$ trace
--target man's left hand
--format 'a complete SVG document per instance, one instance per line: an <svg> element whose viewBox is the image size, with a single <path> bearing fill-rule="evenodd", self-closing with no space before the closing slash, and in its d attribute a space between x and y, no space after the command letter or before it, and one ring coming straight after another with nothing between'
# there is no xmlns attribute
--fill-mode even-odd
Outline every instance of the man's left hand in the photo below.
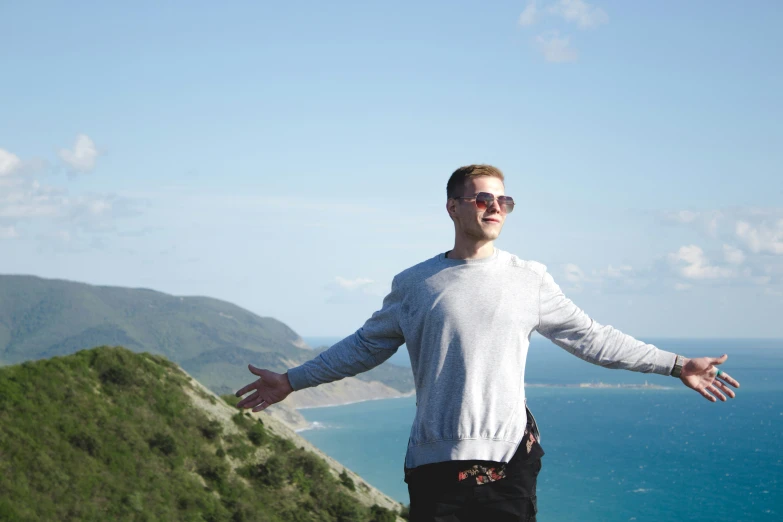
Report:
<svg viewBox="0 0 783 522"><path fill-rule="evenodd" d="M709 401L715 402L719 399L725 402L727 397L734 398L736 393L728 385L738 388L740 383L723 371L719 377L717 366L726 361L728 357L725 353L722 357L716 358L705 357L685 360L679 379L688 387L696 391Z"/></svg>

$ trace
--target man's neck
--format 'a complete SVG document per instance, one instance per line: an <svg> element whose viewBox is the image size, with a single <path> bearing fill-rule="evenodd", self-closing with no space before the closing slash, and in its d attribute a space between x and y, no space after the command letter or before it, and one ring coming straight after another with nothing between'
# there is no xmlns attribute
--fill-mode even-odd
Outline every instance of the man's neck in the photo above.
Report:
<svg viewBox="0 0 783 522"><path fill-rule="evenodd" d="M446 254L448 259L480 259L489 257L494 254L494 243L491 241L484 243L475 243L464 245L455 244L454 248Z"/></svg>

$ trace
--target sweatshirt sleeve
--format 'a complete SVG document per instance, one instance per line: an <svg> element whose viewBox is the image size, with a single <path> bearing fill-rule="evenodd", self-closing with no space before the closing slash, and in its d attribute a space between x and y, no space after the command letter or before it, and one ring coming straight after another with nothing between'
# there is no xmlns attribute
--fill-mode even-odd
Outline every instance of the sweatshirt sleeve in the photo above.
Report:
<svg viewBox="0 0 783 522"><path fill-rule="evenodd" d="M539 298L539 319L538 332L572 354L594 364L613 369L623 369L646 373L669 375L675 363L676 354L662 350L653 345L642 342L608 325L602 325L592 319L565 296L550 274L545 271L541 282Z"/></svg>
<svg viewBox="0 0 783 522"><path fill-rule="evenodd" d="M288 371L288 377L294 391L338 380L367 371L379 365L391 357L405 341L400 324L401 293L396 277L392 283L392 291L384 298L381 310L374 313L358 331L339 342L309 361Z"/></svg>

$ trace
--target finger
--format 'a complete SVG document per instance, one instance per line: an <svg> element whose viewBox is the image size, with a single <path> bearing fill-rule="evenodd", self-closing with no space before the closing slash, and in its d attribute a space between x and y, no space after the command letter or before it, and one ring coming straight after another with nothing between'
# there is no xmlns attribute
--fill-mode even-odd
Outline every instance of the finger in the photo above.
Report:
<svg viewBox="0 0 783 522"><path fill-rule="evenodd" d="M262 411L272 404L264 400L262 400L257 406L253 408L252 412L258 412Z"/></svg>
<svg viewBox="0 0 783 522"><path fill-rule="evenodd" d="M253 411L257 411L254 409L261 404L266 402L264 399L259 396L260 397L256 397L253 401L248 402L244 407L245 408L253 408Z"/></svg>
<svg viewBox="0 0 783 522"><path fill-rule="evenodd" d="M725 395L722 394L718 389L718 388L713 385L711 385L707 387L708 392L709 391L713 394L719 399L724 402L727 400Z"/></svg>
<svg viewBox="0 0 783 522"><path fill-rule="evenodd" d="M250 364L249 363L248 368L250 372L262 378L263 379L268 378L269 373L272 373L268 370L256 367Z"/></svg>
<svg viewBox="0 0 783 522"><path fill-rule="evenodd" d="M235 393L235 396L240 397L245 394L252 390L257 388L259 384L259 380L257 380L242 388Z"/></svg>
<svg viewBox="0 0 783 522"><path fill-rule="evenodd" d="M257 390L252 394L242 400L238 403L237 404L237 408L241 408L248 407L247 405L259 399L260 397L260 392Z"/></svg>
<svg viewBox="0 0 783 522"><path fill-rule="evenodd" d="M713 386L717 387L718 389L722 391L731 398L735 398L735 394L727 385L722 382L716 379L713 383Z"/></svg>
<svg viewBox="0 0 783 522"><path fill-rule="evenodd" d="M711 364L715 365L719 365L726 361L729 355L725 354L720 357L711 359Z"/></svg>
<svg viewBox="0 0 783 522"><path fill-rule="evenodd" d="M729 384L737 388L740 386L739 382L730 376L725 372L723 372L719 377L719 378L724 380L725 381Z"/></svg>
<svg viewBox="0 0 783 522"><path fill-rule="evenodd" d="M703 397L711 402L716 402L716 398L712 395L705 389L697 389L696 391L703 396Z"/></svg>

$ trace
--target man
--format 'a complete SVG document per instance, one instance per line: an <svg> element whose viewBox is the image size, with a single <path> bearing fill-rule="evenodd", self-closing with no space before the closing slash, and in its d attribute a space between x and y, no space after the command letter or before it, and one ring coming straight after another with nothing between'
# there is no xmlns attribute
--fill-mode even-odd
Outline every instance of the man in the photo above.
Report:
<svg viewBox="0 0 783 522"><path fill-rule="evenodd" d="M609 326L597 324L565 297L544 266L496 249L493 245L515 203L506 195L502 171L488 165L470 165L456 170L448 181L446 209L455 226L454 248L397 274L382 307L359 330L303 365L281 374L249 366L250 371L261 378L238 391L237 397L253 391L237 405L259 411L286 398L293 391L329 382L369 370L387 360L403 343L407 344L416 387L417 407L405 461L405 477L410 493L411 521L536 520L536 481L543 454L535 421L526 406L524 372L530 336L534 330L581 359L606 367L674 376L712 402L736 396L729 386L739 387L739 383L718 368L728 357L688 359L641 342Z"/></svg>

